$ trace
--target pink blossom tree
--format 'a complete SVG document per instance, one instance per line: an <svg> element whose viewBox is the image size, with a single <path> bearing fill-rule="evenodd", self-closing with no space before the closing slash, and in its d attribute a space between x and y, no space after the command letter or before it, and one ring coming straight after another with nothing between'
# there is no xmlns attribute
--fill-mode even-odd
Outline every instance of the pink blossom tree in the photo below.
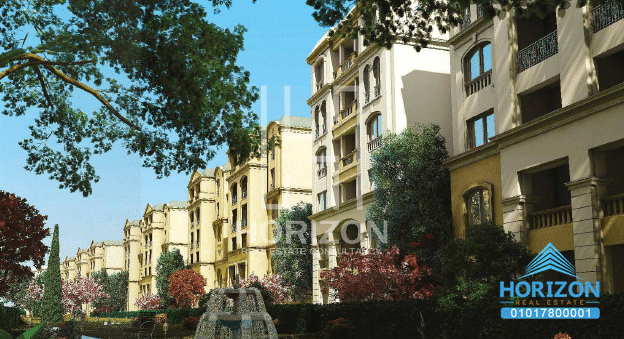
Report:
<svg viewBox="0 0 624 339"><path fill-rule="evenodd" d="M153 295L149 292L148 292L135 300L135 306L139 307L139 309L144 310L148 310L155 309L159 308L159 306L161 299L158 295Z"/></svg>
<svg viewBox="0 0 624 339"><path fill-rule="evenodd" d="M107 298L110 296L103 291L103 287L90 277L82 277L79 273L76 277L75 281L69 280L62 280L62 306L64 314L79 315L83 318L82 306L96 301L102 298Z"/></svg>
<svg viewBox="0 0 624 339"><path fill-rule="evenodd" d="M273 299L273 303L280 303L289 302L293 300L289 295L289 288L283 283L280 275L273 275L270 277L265 276L261 281L254 273L251 273L247 280L243 280L239 282L240 286L243 288L255 287L259 287L265 290L270 294Z"/></svg>

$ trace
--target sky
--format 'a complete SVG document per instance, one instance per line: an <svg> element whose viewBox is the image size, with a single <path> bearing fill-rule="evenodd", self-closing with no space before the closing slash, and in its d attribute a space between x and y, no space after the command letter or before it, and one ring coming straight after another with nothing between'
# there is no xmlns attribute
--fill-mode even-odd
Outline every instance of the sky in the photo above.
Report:
<svg viewBox="0 0 624 339"><path fill-rule="evenodd" d="M60 190L58 182L49 180L47 175L37 175L24 169L27 154L17 143L29 136L28 126L33 123L35 116L32 112L20 117L0 116L0 190L16 194L38 209L42 215L48 215L46 225L52 231L56 223L60 229L60 255L62 261L67 256L75 256L79 247L86 248L94 241L113 240L122 240L125 220L140 219L148 203L154 204L186 200L187 194L186 187L191 174L175 173L163 179L156 179L153 170L141 167L141 159L134 155L128 155L120 145L106 154L92 156L92 162L101 181L93 185L93 194L85 198L79 192L71 193L66 189ZM232 28L238 24L244 25L249 31L245 34L244 50L239 56L238 63L251 73L251 84L266 92L266 118L261 118L263 124L277 119L286 114L309 117L310 110L306 103L311 94L311 71L305 60L315 44L327 30L316 23L312 17L313 9L305 4L305 0L258 0L254 5L251 0L235 0L232 7L214 15L209 8L208 20L224 27ZM225 148L221 148L216 157L207 165L212 168L226 163ZM257 114L261 116L261 100L252 107ZM50 246L51 236L43 242Z"/></svg>

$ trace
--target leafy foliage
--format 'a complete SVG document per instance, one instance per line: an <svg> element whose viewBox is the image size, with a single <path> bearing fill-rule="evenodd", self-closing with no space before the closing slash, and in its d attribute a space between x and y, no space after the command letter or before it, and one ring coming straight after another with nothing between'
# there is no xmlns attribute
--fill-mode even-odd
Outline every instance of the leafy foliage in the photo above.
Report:
<svg viewBox="0 0 624 339"><path fill-rule="evenodd" d="M282 210L279 216L276 220L276 226L274 231L276 242L276 249L272 255L272 260L277 274L281 276L283 283L291 287L292 295L295 299L303 301L310 299L312 290L312 269L311 232L312 226L309 217L312 213L312 205L308 203L301 203L294 206L289 210ZM301 237L297 236L297 232L304 230Z"/></svg>
<svg viewBox="0 0 624 339"><path fill-rule="evenodd" d="M109 297L98 300L93 304L95 309L110 311L121 311L125 309L127 301L128 275L127 271L118 272L109 276L106 270L103 269L99 272L95 272L91 276L99 285L103 286L103 292L107 294Z"/></svg>
<svg viewBox="0 0 624 339"><path fill-rule="evenodd" d="M238 161L260 153L260 130L250 106L259 97L257 89L249 86L250 74L237 64L237 57L243 46L244 26L237 25L232 31L208 22L205 9L198 3L187 0L176 1L158 0L78 0L74 1L48 0L8 0L0 2L0 93L5 104L2 114L10 116L22 116L30 109L40 113L31 127L30 137L19 143L28 155L26 168L38 174L46 173L62 187L88 195L92 192L92 183L100 180L91 162L91 156L110 151L118 141L130 152L143 158L143 166L153 168L158 177L167 176L173 171L188 172L196 168L204 168L219 146L227 143ZM214 6L230 6L231 0L212 0ZM88 96L92 101L79 100L75 92Z"/></svg>
<svg viewBox="0 0 624 339"><path fill-rule="evenodd" d="M82 306L89 303L93 303L102 299L110 298L108 294L104 292L104 287L94 279L89 277L84 277L78 274L74 280L63 280L63 299L62 297L63 314L69 314L76 317L82 318L86 316L82 311Z"/></svg>
<svg viewBox="0 0 624 339"><path fill-rule="evenodd" d="M0 190L0 297L5 296L9 291L10 287L28 280L34 276L26 262L32 262L35 267L39 269L43 266L48 247L41 241L49 235L49 229L44 227L47 216L42 216L36 208L28 204L27 200Z"/></svg>
<svg viewBox="0 0 624 339"><path fill-rule="evenodd" d="M533 257L525 245L516 241L511 232L505 232L502 226L488 223L482 225L468 226L465 239L456 239L447 244L439 253L438 261L435 270L443 282L446 288L440 299L441 307L462 307L498 297L497 289L500 281L509 281L517 279L523 273L525 268Z"/></svg>
<svg viewBox="0 0 624 339"><path fill-rule="evenodd" d="M42 303L42 321L49 323L55 323L63 321L62 305L61 303L62 297L62 282L60 268L59 243L59 227L57 223L54 228L53 237L47 267L44 278L45 284Z"/></svg>
<svg viewBox="0 0 624 339"><path fill-rule="evenodd" d="M421 263L417 256L413 254L402 257L397 247L393 246L390 250L382 251L371 250L369 254L358 251L344 254L337 268L321 272L321 278L325 279L326 286L323 287L323 293L327 293L327 287L335 289L341 302L348 302L372 300L400 300L416 298L421 299L426 299L432 296L436 287L432 278L431 267Z"/></svg>
<svg viewBox="0 0 624 339"><path fill-rule="evenodd" d="M205 278L200 274L192 270L184 269L173 272L169 279L169 295L174 298L176 307L181 308L186 308L192 306L199 301L200 297L204 294L204 288L206 284Z"/></svg>
<svg viewBox="0 0 624 339"><path fill-rule="evenodd" d="M157 290L162 302L163 306L169 306L172 302L172 301L169 295L169 277L176 271L185 268L184 260L178 249L175 249L171 251L161 254L158 259L156 269L156 284Z"/></svg>
<svg viewBox="0 0 624 339"><path fill-rule="evenodd" d="M565 15L565 10L571 7L571 0L538 0L534 1L514 0L499 0L495 1L483 0L458 0L450 1L428 0L419 1L407 0L307 0L306 3L314 8L313 16L320 25L328 27L338 25L332 33L339 32L339 36L347 36L354 37L360 34L364 39L365 45L372 44L389 48L396 42L411 44L418 50L427 46L434 39L432 33L435 27L443 34L460 24L463 14L463 10L472 3L482 6L484 16L504 18L508 13L514 17L525 18L533 15L542 18L553 11L558 10L560 16ZM575 3L578 8L582 7L589 3L596 6L608 0L580 0ZM357 10L351 10L357 2ZM359 16L360 21L356 20Z"/></svg>
<svg viewBox="0 0 624 339"><path fill-rule="evenodd" d="M395 245L404 253L412 253L415 249L420 260L431 262L437 249L450 238L451 231L450 182L449 172L443 162L448 156L444 139L439 133L440 128L436 125L409 127L399 135L390 135L384 136L381 147L371 155L371 177L375 185L374 197L376 201L368 208L368 218L380 229L386 222L388 227L388 238L386 243L377 239L383 249L387 249ZM373 232L373 236L377 237L377 233Z"/></svg>

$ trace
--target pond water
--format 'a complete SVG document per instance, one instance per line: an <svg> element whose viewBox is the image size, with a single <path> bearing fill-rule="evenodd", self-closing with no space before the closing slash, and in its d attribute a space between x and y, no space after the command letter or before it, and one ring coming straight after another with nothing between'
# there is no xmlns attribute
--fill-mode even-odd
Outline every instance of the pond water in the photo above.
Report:
<svg viewBox="0 0 624 339"><path fill-rule="evenodd" d="M83 339L101 339L99 338L88 336L83 335L82 338Z"/></svg>

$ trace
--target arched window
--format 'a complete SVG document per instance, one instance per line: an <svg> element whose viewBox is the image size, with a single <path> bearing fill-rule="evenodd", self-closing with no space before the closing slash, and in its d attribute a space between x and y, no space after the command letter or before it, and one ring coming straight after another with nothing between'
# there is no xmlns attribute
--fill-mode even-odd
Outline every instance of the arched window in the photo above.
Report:
<svg viewBox="0 0 624 339"><path fill-rule="evenodd" d="M323 149L318 150L316 154L317 160L317 176L319 179L325 177L327 174L327 168L326 155L327 149L325 148L321 148Z"/></svg>
<svg viewBox="0 0 624 339"><path fill-rule="evenodd" d="M381 114L377 114L371 119L370 119L367 125L367 129L368 139L370 141L378 138L381 134Z"/></svg>
<svg viewBox="0 0 624 339"><path fill-rule="evenodd" d="M231 190L232 202L234 204L238 203L237 202L237 185L235 182L232 186Z"/></svg>
<svg viewBox="0 0 624 339"><path fill-rule="evenodd" d="M368 103L370 100L370 65L368 65L364 68L363 77L363 81L365 92L365 103Z"/></svg>
<svg viewBox="0 0 624 339"><path fill-rule="evenodd" d="M244 176L241 181L241 199L245 199L247 196L248 177Z"/></svg>
<svg viewBox="0 0 624 339"><path fill-rule="evenodd" d="M463 194L465 206L466 220L466 224L471 226L478 225L492 221L492 217L491 194L492 190L491 185L483 183L479 184L475 184Z"/></svg>
<svg viewBox="0 0 624 339"><path fill-rule="evenodd" d="M325 134L326 132L327 127L326 126L326 109L327 111L326 105L326 101L323 101L321 105L321 122L322 126L321 131L322 129L321 134Z"/></svg>
<svg viewBox="0 0 624 339"><path fill-rule="evenodd" d="M471 81L480 76L492 70L491 46L492 45L488 42L475 46L473 50L469 52L464 60L465 68L465 78L466 82Z"/></svg>
<svg viewBox="0 0 624 339"><path fill-rule="evenodd" d="M220 194L220 181L218 178L216 181L216 195L219 196Z"/></svg>
<svg viewBox="0 0 624 339"><path fill-rule="evenodd" d="M320 119L319 121L320 116L319 115L320 111L319 106L316 106L314 113L314 116L316 128L316 136L318 137L320 134L320 128L319 130L320 123Z"/></svg>
<svg viewBox="0 0 624 339"><path fill-rule="evenodd" d="M381 84L380 63L380 58L376 57L373 62L373 74L375 81L374 93L374 97L380 96L381 92Z"/></svg>

